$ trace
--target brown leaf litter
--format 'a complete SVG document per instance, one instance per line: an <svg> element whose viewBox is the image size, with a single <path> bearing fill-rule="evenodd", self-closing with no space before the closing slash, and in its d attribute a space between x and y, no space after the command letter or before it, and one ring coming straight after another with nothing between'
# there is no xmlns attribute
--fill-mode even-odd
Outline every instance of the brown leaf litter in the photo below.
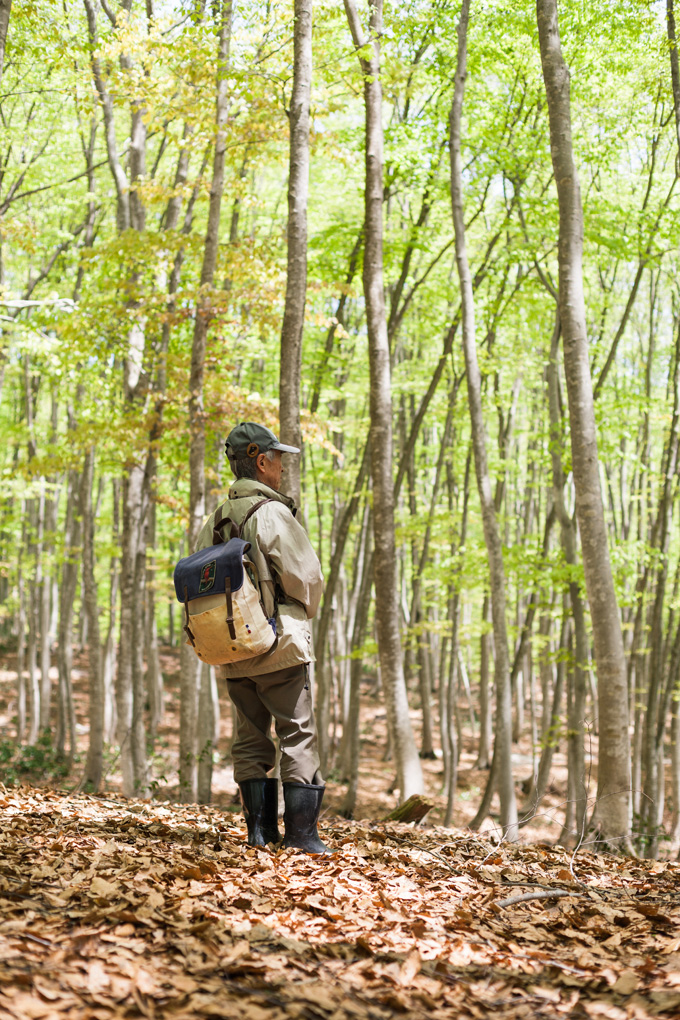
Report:
<svg viewBox="0 0 680 1020"><path fill-rule="evenodd" d="M387 823L334 821L324 824L324 835L339 850L333 858L312 858L291 850L268 851L246 847L242 821L216 808L160 804L0 787L0 902L0 1020L111 1020L115 1018L244 1018L248 1020L384 1020L397 1014L420 1018L588 1018L614 1020L680 1017L680 865L568 852L546 844L497 846L473 834Z"/></svg>

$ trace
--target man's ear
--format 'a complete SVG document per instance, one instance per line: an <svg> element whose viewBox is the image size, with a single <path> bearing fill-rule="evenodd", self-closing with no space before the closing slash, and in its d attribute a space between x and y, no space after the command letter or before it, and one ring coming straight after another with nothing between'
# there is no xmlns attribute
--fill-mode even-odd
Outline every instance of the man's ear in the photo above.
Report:
<svg viewBox="0 0 680 1020"><path fill-rule="evenodd" d="M267 458L265 453L261 453L256 457L256 461L255 461L257 469L262 472L264 469L264 464Z"/></svg>

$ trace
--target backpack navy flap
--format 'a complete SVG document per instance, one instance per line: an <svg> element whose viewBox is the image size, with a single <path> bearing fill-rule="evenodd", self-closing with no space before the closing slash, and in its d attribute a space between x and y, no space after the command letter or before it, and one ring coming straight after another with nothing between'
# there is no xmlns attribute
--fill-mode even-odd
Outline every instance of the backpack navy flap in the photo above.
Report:
<svg viewBox="0 0 680 1020"><path fill-rule="evenodd" d="M174 581L177 599L182 603L204 596L224 593L226 588L226 578L230 579L230 588L233 593L237 591L243 586L243 555L250 547L250 543L238 538L234 538L221 545L208 547L180 560L174 570Z"/></svg>

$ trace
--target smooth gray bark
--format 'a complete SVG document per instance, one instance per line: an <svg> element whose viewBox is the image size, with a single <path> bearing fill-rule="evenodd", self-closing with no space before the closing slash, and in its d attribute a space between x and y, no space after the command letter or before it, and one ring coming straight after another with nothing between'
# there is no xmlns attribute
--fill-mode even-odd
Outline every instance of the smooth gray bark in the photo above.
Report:
<svg viewBox="0 0 680 1020"><path fill-rule="evenodd" d="M148 772L144 718L145 692L143 663L146 560L146 528L150 489L150 478L141 457L132 457L122 484L122 528L120 594L120 643L116 681L117 734L119 746L124 795L145 797L148 793ZM131 228L141 233L145 228L146 213L134 184L145 176L146 130L143 110L137 102L132 101L129 153L129 180L118 154L116 142L113 98L108 88L101 63L97 55L98 37L96 10L91 0L83 0L87 17L92 72L103 115L108 164L116 188L117 230L121 233ZM142 326L133 318L123 365L123 397L125 414L134 419L141 413L140 402L146 387L146 339ZM121 67L125 72L132 70L132 59L124 52L119 59ZM137 284L134 273L130 283ZM128 308L134 312L134 302Z"/></svg>
<svg viewBox="0 0 680 1020"><path fill-rule="evenodd" d="M9 24L12 0L0 0L0 82L2 79L6 41Z"/></svg>
<svg viewBox="0 0 680 1020"><path fill-rule="evenodd" d="M302 439L300 420L300 393L302 346L307 280L307 210L309 183L309 132L312 65L312 0L294 0L294 56L292 93L288 115L290 131L288 194L287 260L286 293L280 345L279 413L281 441L301 449ZM284 456L281 488L299 504L301 456Z"/></svg>
<svg viewBox="0 0 680 1020"><path fill-rule="evenodd" d="M82 553L83 593L88 624L89 666L89 741L86 765L81 787L94 793L98 792L101 781L103 768L104 713L104 696L97 585L95 580L94 519L92 500L95 454L91 446L86 452L81 480L80 499L80 511L82 523Z"/></svg>
<svg viewBox="0 0 680 1020"><path fill-rule="evenodd" d="M409 714L409 707L403 669L396 549L395 545L391 373L383 278L383 154L382 97L380 62L380 39L382 32L382 0L378 0L371 6L368 39L364 33L353 0L343 0L356 50L368 47L370 56L359 58L364 77L366 174L365 181L365 239L363 281L368 334L370 389L370 450L373 491L375 614L381 676L387 711L388 726L401 801L423 790L423 777Z"/></svg>
<svg viewBox="0 0 680 1020"><path fill-rule="evenodd" d="M59 594L58 649L57 659L58 671L58 705L55 747L61 755L65 755L67 735L69 739L69 757L71 760L76 750L75 717L72 694L72 667L73 651L72 647L74 604L80 571L80 558L81 524L79 515L78 496L80 482L79 473L71 469L68 473L66 496L66 516L63 529L64 539L64 557ZM70 412L70 427L74 429L75 423Z"/></svg>
<svg viewBox="0 0 680 1020"><path fill-rule="evenodd" d="M569 73L561 51L556 0L537 0L537 22L550 125L551 153L559 203L559 307L570 418L572 462L576 499L576 514L580 531L586 588L591 615L598 681L600 732L597 800L592 821L605 840L628 848L630 836L630 750L626 672L620 618L612 576L599 473L597 439L589 361L582 273L583 217L578 175L574 162L571 129Z"/></svg>
<svg viewBox="0 0 680 1020"><path fill-rule="evenodd" d="M645 856L655 859L658 853L659 825L658 815L663 812L663 766L659 766L662 754L668 707L663 696L664 681L667 671L667 650L664 646L663 634L673 510L677 491L677 472L680 435L680 322L676 322L676 346L672 374L673 412L668 435L664 444L663 459L660 474L660 490L659 505L650 544L658 553L657 565L652 570L654 577L654 594L648 621L649 635L649 658L646 706L642 747L642 758L644 781L640 812L646 837Z"/></svg>
<svg viewBox="0 0 680 1020"><path fill-rule="evenodd" d="M511 698L506 613L506 589L502 547L487 461L486 441L481 396L481 377L477 358L473 288L467 254L464 225L461 144L461 117L465 84L467 56L467 32L470 2L464 0L458 28L458 51L454 93L450 115L451 196L456 245L456 260L461 291L463 344L465 360L473 448L484 535L489 563L493 631L494 635L496 708L494 754L496 761L496 784L499 794L504 838L511 840L517 839L517 811L511 760L512 726Z"/></svg>
<svg viewBox="0 0 680 1020"><path fill-rule="evenodd" d="M107 633L103 649L104 730L104 739L108 744L114 741L117 729L117 711L114 680L116 672L117 656L116 634L117 630L117 613L120 575L118 554L114 553L111 558L109 568L109 616ZM113 550L118 550L120 546L120 480L112 479L112 527L111 542Z"/></svg>
<svg viewBox="0 0 680 1020"><path fill-rule="evenodd" d="M569 659L568 721L567 732L569 781L568 814L570 820L564 824L560 841L565 845L575 845L583 836L587 804L584 728L589 651L585 612L579 585L572 572L569 590L575 637L573 653ZM566 563L575 568L578 564L576 524L567 509L565 492L567 480L563 465L565 454L564 428L560 392L558 362L560 331L559 314L554 327L546 372L550 426L550 450L552 469L552 490L555 509L560 526L561 541Z"/></svg>
<svg viewBox="0 0 680 1020"><path fill-rule="evenodd" d="M210 803L213 766L213 756L215 729L215 721L214 702L212 689L214 682L214 672L208 664L200 663L198 710L197 740L198 754L197 777L197 799L199 803L206 804Z"/></svg>
<svg viewBox="0 0 680 1020"><path fill-rule="evenodd" d="M203 393L208 329L213 314L210 293L214 282L219 246L219 229L224 183L226 148L226 125L228 112L229 94L227 77L231 36L232 0L224 0L220 7L217 61L216 102L216 134L208 217L200 281L201 293L194 320L189 388L189 423L190 439L189 462L190 486L189 524L187 536L189 552L193 552L206 511L205 468L205 448L206 444ZM200 663L191 648L183 642L181 649L180 678L180 797L184 803L196 801L198 793L197 748L197 728Z"/></svg>
<svg viewBox="0 0 680 1020"><path fill-rule="evenodd" d="M17 579L17 616L16 620L17 640L17 725L16 732L18 745L23 743L26 725L27 699L26 679L24 675L25 655L26 622L25 607L25 597L23 567L20 558Z"/></svg>
<svg viewBox="0 0 680 1020"><path fill-rule="evenodd" d="M491 654L491 634L486 625L491 622L491 609L489 596L485 594L481 616L483 629L480 639L480 673L479 696L480 730L477 757L475 768L480 769L486 769L490 767L492 741L492 694L489 683L489 669Z"/></svg>
<svg viewBox="0 0 680 1020"><path fill-rule="evenodd" d="M354 818L358 788L361 751L360 722L360 691L364 665L361 658L355 656L350 663L350 679L349 708L347 719L346 761L348 765L348 786L340 811L341 816L348 818ZM366 638L373 579L371 570L366 569L366 563L370 562L372 541L371 528L371 514L369 509L366 514L362 560L363 567L358 595L351 642L352 651L359 649L363 644Z"/></svg>

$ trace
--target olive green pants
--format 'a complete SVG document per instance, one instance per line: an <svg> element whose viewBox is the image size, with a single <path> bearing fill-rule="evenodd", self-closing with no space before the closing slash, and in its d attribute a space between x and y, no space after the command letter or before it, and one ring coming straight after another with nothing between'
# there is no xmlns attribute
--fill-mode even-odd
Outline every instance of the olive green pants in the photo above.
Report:
<svg viewBox="0 0 680 1020"><path fill-rule="evenodd" d="M236 730L232 746L234 778L237 783L265 777L275 766L275 745L270 735L271 723L273 718L281 750L280 774L282 782L314 783L321 782L315 721L313 711L308 666L301 664L266 674L227 679L228 693L236 709Z"/></svg>

